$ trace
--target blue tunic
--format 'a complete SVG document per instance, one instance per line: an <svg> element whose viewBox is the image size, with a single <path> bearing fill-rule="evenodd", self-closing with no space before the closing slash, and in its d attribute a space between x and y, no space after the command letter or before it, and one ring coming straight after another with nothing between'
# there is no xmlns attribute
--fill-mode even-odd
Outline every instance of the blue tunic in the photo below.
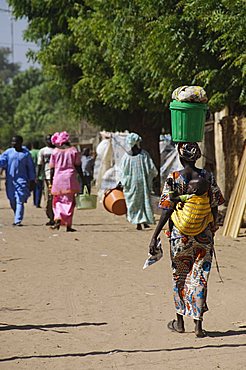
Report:
<svg viewBox="0 0 246 370"><path fill-rule="evenodd" d="M35 180L35 169L34 164L29 151L24 147L22 147L22 151L16 151L15 148L10 148L0 155L0 167L6 169L6 191L8 199L11 201L14 199L21 203L25 203L30 195L29 186L29 181Z"/></svg>

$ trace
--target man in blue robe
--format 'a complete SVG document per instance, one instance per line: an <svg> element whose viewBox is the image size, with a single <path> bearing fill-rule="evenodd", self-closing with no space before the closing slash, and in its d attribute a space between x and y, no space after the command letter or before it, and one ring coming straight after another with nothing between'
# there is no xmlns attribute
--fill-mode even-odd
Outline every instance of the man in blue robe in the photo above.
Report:
<svg viewBox="0 0 246 370"><path fill-rule="evenodd" d="M29 151L28 149L22 146L23 140L21 136L16 135L12 139L11 143L12 147L8 149L0 155L0 168L4 168L6 173L6 193L8 198L10 202L10 205L14 212L14 226L22 226L21 222L22 222L24 214L24 203L26 203L29 196L30 196L30 192L33 188L35 183L35 167Z"/></svg>

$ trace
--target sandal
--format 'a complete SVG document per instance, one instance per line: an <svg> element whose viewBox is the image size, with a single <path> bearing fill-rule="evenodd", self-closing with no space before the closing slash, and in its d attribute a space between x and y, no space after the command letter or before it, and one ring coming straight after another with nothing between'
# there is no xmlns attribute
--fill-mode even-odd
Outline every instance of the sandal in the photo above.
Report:
<svg viewBox="0 0 246 370"><path fill-rule="evenodd" d="M185 329L178 329L177 324L177 320L174 319L168 323L167 326L167 327L170 331L180 333L184 333L185 331Z"/></svg>
<svg viewBox="0 0 246 370"><path fill-rule="evenodd" d="M69 226L67 226L66 232L76 232L77 230Z"/></svg>
<svg viewBox="0 0 246 370"><path fill-rule="evenodd" d="M50 229L55 230L59 230L61 225L61 221L59 220L55 221L55 222L53 226L50 226Z"/></svg>
<svg viewBox="0 0 246 370"><path fill-rule="evenodd" d="M201 330L203 331L198 333L195 332L195 334L197 338L203 338L207 336L207 332L205 330Z"/></svg>
<svg viewBox="0 0 246 370"><path fill-rule="evenodd" d="M16 222L18 223L13 223L13 226L18 227L22 227L23 226L21 222Z"/></svg>

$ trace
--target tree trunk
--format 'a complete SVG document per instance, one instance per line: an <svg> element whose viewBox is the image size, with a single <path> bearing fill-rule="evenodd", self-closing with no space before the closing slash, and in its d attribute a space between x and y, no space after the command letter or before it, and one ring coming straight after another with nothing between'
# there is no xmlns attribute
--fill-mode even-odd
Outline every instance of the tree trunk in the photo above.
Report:
<svg viewBox="0 0 246 370"><path fill-rule="evenodd" d="M153 119L149 115L142 112L136 112L133 116L131 122L129 122L129 129L131 132L135 132L141 136L143 140L142 144L142 148L149 152L150 155L153 160L158 171L158 177L154 180L153 185L153 189L155 194L159 195L161 190L160 187L160 160L159 139L161 131L161 121L159 124L153 123Z"/></svg>

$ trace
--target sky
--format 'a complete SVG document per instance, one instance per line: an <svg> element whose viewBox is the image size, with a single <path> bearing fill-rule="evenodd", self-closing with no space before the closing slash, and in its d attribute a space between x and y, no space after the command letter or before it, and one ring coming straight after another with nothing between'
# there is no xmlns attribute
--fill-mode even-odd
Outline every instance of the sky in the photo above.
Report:
<svg viewBox="0 0 246 370"><path fill-rule="evenodd" d="M0 0L0 47L7 47L11 49L13 43L13 49L14 53L10 55L10 62L14 61L16 63L20 63L21 69L22 71L32 66L38 66L27 59L26 54L29 49L36 50L38 49L36 45L23 40L23 33L27 26L27 22L25 19L19 20L12 20L12 24L13 34L11 31L11 13L7 3L5 0ZM7 9L10 12L6 12Z"/></svg>

